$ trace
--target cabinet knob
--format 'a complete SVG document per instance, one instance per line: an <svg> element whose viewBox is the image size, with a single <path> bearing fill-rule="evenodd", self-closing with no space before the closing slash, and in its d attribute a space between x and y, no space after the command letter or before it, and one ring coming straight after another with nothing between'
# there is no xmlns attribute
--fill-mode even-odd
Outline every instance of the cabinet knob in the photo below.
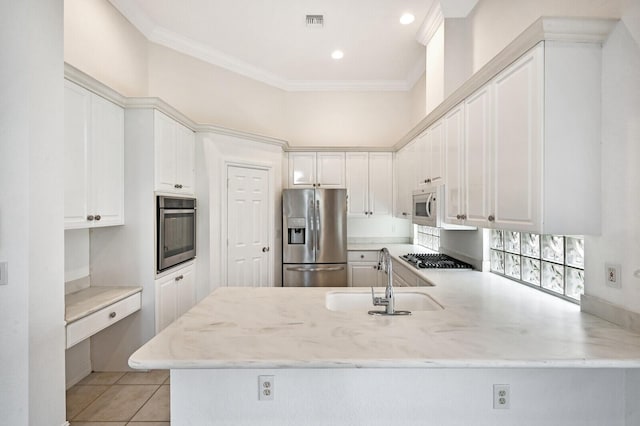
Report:
<svg viewBox="0 0 640 426"><path fill-rule="evenodd" d="M424 183L428 183L428 180L426 179L422 182Z"/></svg>
<svg viewBox="0 0 640 426"><path fill-rule="evenodd" d="M457 220L461 219L461 215L457 214L459 215L456 215L456 219L459 219Z"/></svg>
<svg viewBox="0 0 640 426"><path fill-rule="evenodd" d="M494 215L489 215L488 217L488 221L490 222L494 222L495 220L495 219Z"/></svg>
<svg viewBox="0 0 640 426"><path fill-rule="evenodd" d="M466 214L462 214L464 215L461 215L461 219L466 220L467 219L467 215Z"/></svg>
<svg viewBox="0 0 640 426"><path fill-rule="evenodd" d="M109 314L109 318L115 318L116 316L116 312L114 311Z"/></svg>
<svg viewBox="0 0 640 426"><path fill-rule="evenodd" d="M403 216L407 216L407 213L406 212L402 212L402 213Z"/></svg>
<svg viewBox="0 0 640 426"><path fill-rule="evenodd" d="M364 259L364 255L362 253L360 256L361 259Z"/></svg>
<svg viewBox="0 0 640 426"><path fill-rule="evenodd" d="M97 221L101 220L101 216L99 215L95 215L95 220Z"/></svg>
<svg viewBox="0 0 640 426"><path fill-rule="evenodd" d="M174 184L174 188L178 189L179 187L179 185L178 184Z"/></svg>
<svg viewBox="0 0 640 426"><path fill-rule="evenodd" d="M425 181L427 183L431 183L432 181L430 178Z"/></svg>
<svg viewBox="0 0 640 426"><path fill-rule="evenodd" d="M322 185L319 183L318 182L317 187L320 187Z"/></svg>
<svg viewBox="0 0 640 426"><path fill-rule="evenodd" d="M92 215L88 215L87 218L88 221L92 221L94 220L94 216Z"/></svg>
<svg viewBox="0 0 640 426"><path fill-rule="evenodd" d="M175 277L175 281L179 281L183 279L185 277L182 275L178 275L180 276Z"/></svg>
<svg viewBox="0 0 640 426"><path fill-rule="evenodd" d="M373 211L372 213L370 210L369 215L373 215Z"/></svg>

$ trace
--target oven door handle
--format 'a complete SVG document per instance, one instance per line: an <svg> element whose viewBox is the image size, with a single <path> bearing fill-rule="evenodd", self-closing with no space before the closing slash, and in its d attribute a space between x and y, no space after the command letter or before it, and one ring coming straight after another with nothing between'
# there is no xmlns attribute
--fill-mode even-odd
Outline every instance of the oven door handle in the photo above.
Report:
<svg viewBox="0 0 640 426"><path fill-rule="evenodd" d="M287 267L286 269L287 271L300 272L312 272L333 271L340 271L345 269L345 267L343 266L338 266L336 267L324 267L326 268L318 267L307 267L309 268L301 267Z"/></svg>
<svg viewBox="0 0 640 426"><path fill-rule="evenodd" d="M196 210L194 209L174 209L160 208L162 209L158 209L165 215L170 214L187 214L191 213L195 214Z"/></svg>

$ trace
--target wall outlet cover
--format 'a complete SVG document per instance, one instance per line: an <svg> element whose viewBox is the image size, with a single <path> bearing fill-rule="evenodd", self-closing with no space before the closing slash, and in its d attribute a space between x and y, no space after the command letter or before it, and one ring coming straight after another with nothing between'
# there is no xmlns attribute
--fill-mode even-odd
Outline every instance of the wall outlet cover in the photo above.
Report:
<svg viewBox="0 0 640 426"><path fill-rule="evenodd" d="M605 281L607 286L612 288L616 288L621 289L621 265L617 264L609 263L605 263Z"/></svg>

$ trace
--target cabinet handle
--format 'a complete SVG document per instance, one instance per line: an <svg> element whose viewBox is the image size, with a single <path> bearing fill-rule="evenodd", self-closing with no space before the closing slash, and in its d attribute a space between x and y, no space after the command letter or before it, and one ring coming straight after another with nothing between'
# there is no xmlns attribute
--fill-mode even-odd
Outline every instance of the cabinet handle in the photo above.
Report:
<svg viewBox="0 0 640 426"><path fill-rule="evenodd" d="M175 281L179 281L183 279L185 277L182 275L175 277Z"/></svg>
<svg viewBox="0 0 640 426"><path fill-rule="evenodd" d="M490 222L494 222L495 220L495 219L494 215L489 215L488 217L488 221Z"/></svg>
<svg viewBox="0 0 640 426"><path fill-rule="evenodd" d="M116 316L116 312L114 311L109 314L109 318L115 318Z"/></svg>
<svg viewBox="0 0 640 426"><path fill-rule="evenodd" d="M404 216L407 216L407 213L405 212L400 213Z"/></svg>
<svg viewBox="0 0 640 426"><path fill-rule="evenodd" d="M99 215L95 215L95 220L97 221L101 220L101 216Z"/></svg>
<svg viewBox="0 0 640 426"><path fill-rule="evenodd" d="M92 221L94 220L94 216L92 215L88 215L87 218L88 221Z"/></svg>
<svg viewBox="0 0 640 426"><path fill-rule="evenodd" d="M262 250L263 253L269 252L270 250L270 248L268 247L263 247Z"/></svg>

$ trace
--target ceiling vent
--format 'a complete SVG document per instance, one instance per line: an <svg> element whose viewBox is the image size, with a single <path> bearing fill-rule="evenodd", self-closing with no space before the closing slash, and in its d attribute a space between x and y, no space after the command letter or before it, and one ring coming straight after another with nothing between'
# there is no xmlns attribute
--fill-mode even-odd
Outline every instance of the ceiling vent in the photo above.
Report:
<svg viewBox="0 0 640 426"><path fill-rule="evenodd" d="M324 16L322 15L306 15L306 26L309 28L316 28L320 29L323 28L324 22Z"/></svg>

